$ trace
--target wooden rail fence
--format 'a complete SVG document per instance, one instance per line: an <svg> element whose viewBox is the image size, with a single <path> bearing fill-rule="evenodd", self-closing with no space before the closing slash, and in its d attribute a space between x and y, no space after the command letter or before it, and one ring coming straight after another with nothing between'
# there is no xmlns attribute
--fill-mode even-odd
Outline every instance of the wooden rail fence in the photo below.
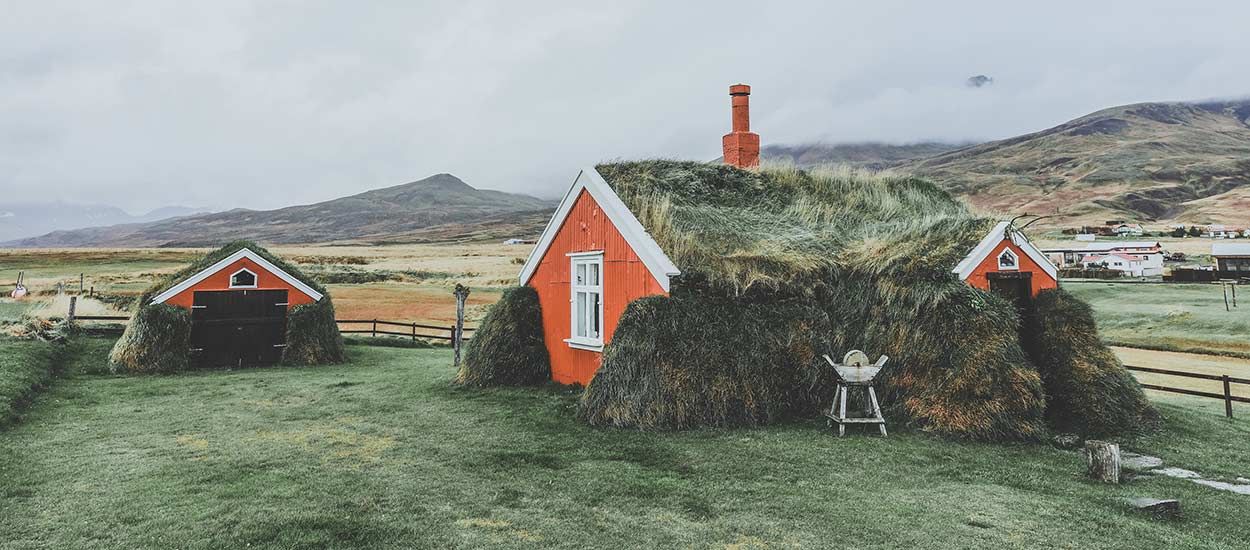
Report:
<svg viewBox="0 0 1250 550"><path fill-rule="evenodd" d="M375 337L381 335L409 337L415 340L419 338L449 341L454 341L455 325L442 326L375 319L362 320L358 319L336 319L336 323L342 325L369 325L364 329L340 329L341 334L368 334ZM127 322L131 319L127 316L77 315L73 318L77 321L104 321ZM474 327L465 327L461 329L466 333L474 331ZM390 327L403 327L408 330L401 331L390 329ZM428 331L438 331L435 334L424 333ZM462 339L466 341L470 339L466 336Z"/></svg>
<svg viewBox="0 0 1250 550"><path fill-rule="evenodd" d="M372 325L367 329L354 329L348 330L340 329L341 334L370 334L371 336L386 335L410 337L414 340L420 338L454 341L456 325L441 326L373 319L364 320L348 319L336 319L337 324L361 324ZM446 336L439 334L418 334L418 329L446 332ZM387 330L388 327L406 327L408 331ZM463 332L473 332L476 328L464 327ZM466 336L463 340L469 340Z"/></svg>
<svg viewBox="0 0 1250 550"><path fill-rule="evenodd" d="M1233 417L1232 402L1250 403L1250 398L1231 395L1231 384L1237 384L1250 385L1250 379L1238 378L1227 375L1216 375L1195 373L1129 365L1124 365L1128 370L1142 372L1165 375L1222 382L1223 394L1210 392L1142 383L1141 387L1149 389L1201 397L1220 399L1224 401L1226 415L1229 419Z"/></svg>

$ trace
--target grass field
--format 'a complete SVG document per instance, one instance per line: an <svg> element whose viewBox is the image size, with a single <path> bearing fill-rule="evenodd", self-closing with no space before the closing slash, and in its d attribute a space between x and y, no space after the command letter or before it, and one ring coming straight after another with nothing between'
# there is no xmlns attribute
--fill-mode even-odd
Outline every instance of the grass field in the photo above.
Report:
<svg viewBox="0 0 1250 550"><path fill-rule="evenodd" d="M1196 284L1157 284L1082 282L1065 283L1066 289L1086 301L1093 307L1100 332L1104 340L1114 344L1172 351L1188 351L1202 353L1224 353L1250 358L1250 292L1239 293L1240 307L1226 311L1222 291L1218 285Z"/></svg>
<svg viewBox="0 0 1250 550"><path fill-rule="evenodd" d="M502 288L515 283L520 261L528 255L529 247L487 243L449 245L321 246L275 247L271 250L313 273L344 271L399 273L432 273L438 276L419 278L407 276L401 281L328 285L340 318L380 319L445 324L455 319L455 307L451 292L457 282L472 287L467 315L471 325L483 316L486 306L496 300ZM0 283L9 283L25 270L28 287L34 294L52 292L59 283L76 290L80 273L84 275L84 286L103 293L137 296L160 276L178 270L207 251L197 249L36 249L0 251ZM0 319L17 309L0 302ZM52 301L51 296L37 296L27 300L26 304Z"/></svg>
<svg viewBox="0 0 1250 550"><path fill-rule="evenodd" d="M467 391L452 388L449 352L352 346L352 365L190 373L178 376L128 377L96 375L110 341L90 338L67 368L69 374L36 402L24 421L0 433L0 544L6 548L274 547L289 548L528 547L604 548L643 547L1149 548L1233 548L1250 538L1245 497L1170 478L1141 479L1118 487L1085 482L1079 455L1044 446L961 444L895 429L888 439L857 435L838 440L816 420L764 429L652 433L588 428L574 420L575 394L563 389ZM1227 479L1250 474L1245 458L1250 421L1224 419L1207 403L1161 397L1166 432L1132 445L1172 464ZM1187 518L1180 522L1159 523L1126 511L1122 499L1131 495L1181 498Z"/></svg>

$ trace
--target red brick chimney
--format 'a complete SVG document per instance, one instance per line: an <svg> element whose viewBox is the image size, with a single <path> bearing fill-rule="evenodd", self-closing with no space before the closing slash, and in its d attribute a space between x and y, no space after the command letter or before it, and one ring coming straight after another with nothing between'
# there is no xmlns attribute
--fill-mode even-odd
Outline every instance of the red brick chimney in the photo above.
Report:
<svg viewBox="0 0 1250 550"><path fill-rule="evenodd" d="M723 155L725 163L741 168L750 168L759 166L760 139L758 134L750 132L749 115L749 104L750 86L743 84L730 85L730 92L732 108L732 132L723 137Z"/></svg>

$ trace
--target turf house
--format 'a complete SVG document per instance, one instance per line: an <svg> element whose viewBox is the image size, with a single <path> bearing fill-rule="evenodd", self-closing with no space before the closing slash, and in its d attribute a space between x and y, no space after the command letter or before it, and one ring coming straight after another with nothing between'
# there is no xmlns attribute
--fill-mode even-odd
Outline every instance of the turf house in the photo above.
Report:
<svg viewBox="0 0 1250 550"><path fill-rule="evenodd" d="M1099 338L1088 306L1058 287L1054 267L1012 223L979 216L926 180L842 169L804 171L789 167L758 167L758 139L729 138L723 144L734 165L662 160L607 163L581 170L519 274L519 282L487 316L470 344L460 379L478 385L533 383L544 380L584 386L578 415L589 424L647 429L761 425L789 418L816 418L832 399L835 375L820 356L859 349L892 357L879 379L886 415L922 430L956 438L986 440L1038 440L1055 431L1101 436L1148 430L1158 417L1137 383ZM747 133L744 89L734 86L734 133Z"/></svg>
<svg viewBox="0 0 1250 550"><path fill-rule="evenodd" d="M301 365L342 362L344 345L334 320L334 309L327 291L308 276L255 243L241 241L228 244L153 285L135 302L132 320L112 350L109 363L116 372L175 372L189 367L252 366L280 363Z"/></svg>

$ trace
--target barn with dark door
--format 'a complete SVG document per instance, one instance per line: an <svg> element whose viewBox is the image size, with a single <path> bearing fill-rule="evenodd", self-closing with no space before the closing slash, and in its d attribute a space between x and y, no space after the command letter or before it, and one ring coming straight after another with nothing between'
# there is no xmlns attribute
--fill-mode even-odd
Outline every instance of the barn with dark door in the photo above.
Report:
<svg viewBox="0 0 1250 550"><path fill-rule="evenodd" d="M204 259L164 280L140 298L136 315L112 354L114 365L130 371L166 371L188 366L226 366L239 367L269 365L281 362L302 364L336 362L342 360L342 344L334 320L333 309L326 291L305 275L254 243L234 243L207 255ZM166 361L172 362L174 369L163 366Z"/></svg>

